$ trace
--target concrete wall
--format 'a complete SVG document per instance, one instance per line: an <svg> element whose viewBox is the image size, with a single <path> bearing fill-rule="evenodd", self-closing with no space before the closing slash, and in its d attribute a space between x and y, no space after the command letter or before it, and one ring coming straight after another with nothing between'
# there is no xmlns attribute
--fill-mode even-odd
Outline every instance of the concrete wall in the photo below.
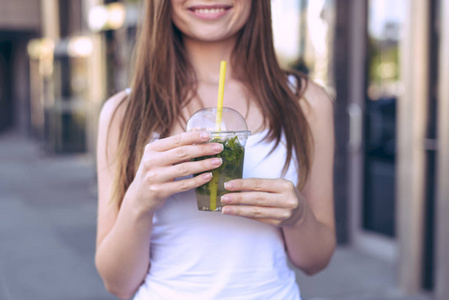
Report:
<svg viewBox="0 0 449 300"><path fill-rule="evenodd" d="M397 145L398 149L397 170L397 191L396 230L399 242L398 273L398 283L400 288L407 293L420 292L423 274L423 239L425 203L425 180L424 176L426 164L423 143L425 135L429 86L427 81L429 74L428 55L429 23L430 9L428 1L418 0L412 0L407 3L406 19L401 47L401 70L404 92L398 100L398 109L397 130L398 138Z"/></svg>
<svg viewBox="0 0 449 300"><path fill-rule="evenodd" d="M449 260L448 256L449 250L449 236L448 232L449 224L449 187L448 183L449 173L449 120L447 116L449 109L449 73L449 5L448 1L441 1L440 19L441 23L440 57L439 90L438 141L438 171L436 215L437 225L436 238L437 242L436 257L435 266L436 264L436 300L442 300L447 299L449 292Z"/></svg>
<svg viewBox="0 0 449 300"><path fill-rule="evenodd" d="M20 30L24 31L33 30L33 31L40 27L40 0L0 0L0 30Z"/></svg>

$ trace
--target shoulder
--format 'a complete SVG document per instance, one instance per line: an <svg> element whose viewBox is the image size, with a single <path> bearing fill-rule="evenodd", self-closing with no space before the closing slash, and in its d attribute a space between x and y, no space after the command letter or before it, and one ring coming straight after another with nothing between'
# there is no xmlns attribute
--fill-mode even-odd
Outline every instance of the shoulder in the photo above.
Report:
<svg viewBox="0 0 449 300"><path fill-rule="evenodd" d="M110 98L104 103L100 113L100 126L106 123L109 124L117 120L121 120L126 109L127 103L126 99L128 95L124 90L114 95ZM113 117L117 116L117 118Z"/></svg>
<svg viewBox="0 0 449 300"><path fill-rule="evenodd" d="M302 83L305 88L301 98L299 100L300 105L309 121L309 122L313 122L317 120L323 121L327 119L328 120L333 120L333 100L324 88L310 79L301 79Z"/></svg>
<svg viewBox="0 0 449 300"><path fill-rule="evenodd" d="M116 94L110 98L104 103L100 113L99 119L98 130L98 139L97 148L98 154L106 153L106 157L109 154L114 154L117 147L120 133L120 129L127 105L127 95L124 91Z"/></svg>
<svg viewBox="0 0 449 300"><path fill-rule="evenodd" d="M333 149L334 137L334 114L333 101L324 88L311 80L307 80L304 93L303 94L299 101L300 105L307 120L314 143L315 154L321 151L330 151Z"/></svg>

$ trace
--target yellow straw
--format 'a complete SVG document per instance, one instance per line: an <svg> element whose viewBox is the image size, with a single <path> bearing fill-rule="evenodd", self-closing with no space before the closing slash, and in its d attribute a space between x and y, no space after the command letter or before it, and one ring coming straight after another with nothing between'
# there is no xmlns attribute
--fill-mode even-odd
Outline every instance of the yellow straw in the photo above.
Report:
<svg viewBox="0 0 449 300"><path fill-rule="evenodd" d="M219 86L218 93L217 107L216 124L216 131L221 131L222 113L223 104L224 88L225 81L226 67L226 61L221 61L220 70Z"/></svg>
<svg viewBox="0 0 449 300"><path fill-rule="evenodd" d="M218 184L218 174L214 174L214 175L211 181L210 182L210 206L209 206L211 211L215 211L217 208L217 202Z"/></svg>
<svg viewBox="0 0 449 300"><path fill-rule="evenodd" d="M216 123L215 129L217 132L221 131L222 113L223 104L224 88L226 69L226 61L221 61L220 68L219 86L218 93ZM215 174L209 184L210 194L210 205L209 207L211 211L215 211L217 207L217 203L218 181L218 174Z"/></svg>

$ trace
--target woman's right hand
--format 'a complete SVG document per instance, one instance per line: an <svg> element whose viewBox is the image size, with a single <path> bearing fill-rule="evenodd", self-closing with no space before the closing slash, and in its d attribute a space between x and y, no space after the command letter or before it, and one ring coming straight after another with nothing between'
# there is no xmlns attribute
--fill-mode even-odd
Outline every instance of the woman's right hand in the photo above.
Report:
<svg viewBox="0 0 449 300"><path fill-rule="evenodd" d="M198 161L191 161L191 159L204 156L215 155L219 153L223 150L223 145L219 143L207 143L210 138L209 132L203 132L197 131L181 133L170 137L157 140L146 145L145 150L135 177L128 190L125 197L130 195L137 203L140 208L146 211L153 211L158 208L162 207L166 200L170 195L192 189L207 183L212 177L212 173L206 171L218 168L222 163L222 159L216 157ZM200 175L185 179L176 180L174 179L198 173L204 173Z"/></svg>

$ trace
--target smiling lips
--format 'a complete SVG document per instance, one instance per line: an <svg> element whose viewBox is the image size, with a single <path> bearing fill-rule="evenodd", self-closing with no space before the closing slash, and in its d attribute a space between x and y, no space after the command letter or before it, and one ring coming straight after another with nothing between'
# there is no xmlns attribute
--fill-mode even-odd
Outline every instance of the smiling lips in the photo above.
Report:
<svg viewBox="0 0 449 300"><path fill-rule="evenodd" d="M194 14L197 17L202 19L211 20L217 19L221 17L226 14L228 10L232 8L232 6L220 5L214 5L212 6L194 6L189 8L188 10Z"/></svg>

